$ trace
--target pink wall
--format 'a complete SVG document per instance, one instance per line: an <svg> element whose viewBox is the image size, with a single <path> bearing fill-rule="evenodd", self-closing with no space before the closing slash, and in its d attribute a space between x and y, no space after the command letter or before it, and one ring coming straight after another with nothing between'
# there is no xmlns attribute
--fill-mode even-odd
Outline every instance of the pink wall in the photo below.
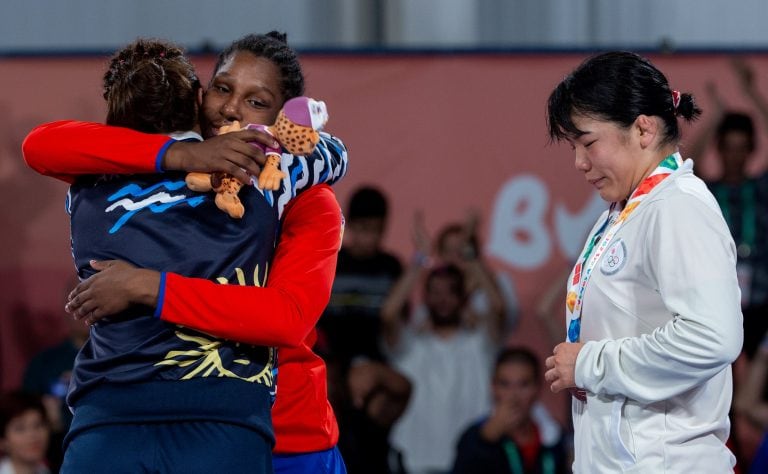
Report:
<svg viewBox="0 0 768 474"><path fill-rule="evenodd" d="M303 58L309 86L308 93L327 102L331 116L327 129L342 138L350 150L349 174L335 189L342 205L355 185L373 182L389 193L393 212L386 245L406 259L411 254L410 227L414 211L424 210L429 230L435 232L447 222L461 219L470 208L478 208L483 214L482 231L484 248L495 268L511 275L523 304L524 319L511 341L529 344L544 357L552 347L531 309L546 288L566 269L581 246L583 234L602 205L574 169L568 146L548 146L545 125L545 103L551 89L584 56L583 55L414 55L394 56L309 55ZM24 136L36 123L67 118L99 121L104 114L99 83L105 60L101 58L53 59L0 59L0 112L5 118L0 133L1 232L0 250L0 389L18 385L24 365L32 353L58 339L65 331L62 295L66 278L72 273L67 216L64 212L65 185L36 175L24 166L19 150ZM725 55L679 55L651 58L667 74L673 87L694 93L705 110L709 105L704 84L714 79L733 106L751 110L740 95ZM758 84L768 92L768 55L753 55L747 59L758 71ZM213 57L196 57L195 61L203 77L210 74ZM717 171L710 161L701 168L709 174ZM686 137L694 136L697 127L683 130Z"/></svg>

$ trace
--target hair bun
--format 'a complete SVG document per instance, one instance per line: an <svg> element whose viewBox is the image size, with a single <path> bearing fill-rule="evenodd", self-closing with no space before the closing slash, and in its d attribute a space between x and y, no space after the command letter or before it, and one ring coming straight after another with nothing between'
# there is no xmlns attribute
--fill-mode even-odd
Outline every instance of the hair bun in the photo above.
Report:
<svg viewBox="0 0 768 474"><path fill-rule="evenodd" d="M701 110L697 106L695 102L694 97L689 93L683 93L680 97L680 103L675 111L676 115L680 116L687 120L691 120L696 118L701 114Z"/></svg>

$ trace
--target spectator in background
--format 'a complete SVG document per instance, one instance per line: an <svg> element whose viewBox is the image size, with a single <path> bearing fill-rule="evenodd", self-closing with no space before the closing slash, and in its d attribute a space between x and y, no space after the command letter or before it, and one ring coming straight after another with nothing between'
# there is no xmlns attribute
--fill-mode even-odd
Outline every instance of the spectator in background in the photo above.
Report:
<svg viewBox="0 0 768 474"><path fill-rule="evenodd" d="M388 205L385 195L375 187L363 186L353 192L347 208L344 240L339 254L336 274L330 303L320 322L326 356L334 362L338 361L346 365L355 357L363 356L372 360L383 360L379 342L381 329L380 310L384 300L395 282L402 274L402 266L398 258L381 247L387 223Z"/></svg>
<svg viewBox="0 0 768 474"><path fill-rule="evenodd" d="M68 390L72 370L77 353L89 337L89 327L85 322L77 320L67 315L65 318L67 322L69 333L65 339L55 346L46 349L36 354L31 360L25 369L22 386L24 391L40 396L45 407L51 433L47 456L51 470L57 472L63 459L62 442L72 420L72 414L66 404L65 399ZM80 281L74 276L65 287L67 293ZM63 303L67 301L65 296Z"/></svg>
<svg viewBox="0 0 768 474"><path fill-rule="evenodd" d="M768 171L752 178L746 171L755 157L757 139L753 118L748 114L727 110L714 84L709 83L708 90L714 109L710 120L692 143L689 153L692 159L698 160L702 158L708 145L714 143L722 172L720 178L706 183L717 200L736 244L738 257L737 272L742 295L742 306L745 330L744 352L751 358L768 326ZM732 65L744 96L750 100L768 131L768 102L757 89L753 70L741 59L733 59Z"/></svg>
<svg viewBox="0 0 768 474"><path fill-rule="evenodd" d="M337 268L330 302L318 325L319 335L316 351L326 359L329 377L329 396L339 422L340 436L338 445L350 473L386 473L398 470L389 468L390 449L388 439L392 422L403 412L410 393L410 382L390 367L381 349L381 307L391 288L402 272L402 266L397 257L381 248L388 215L388 203L383 193L375 187L363 186L354 191L348 204L344 241L338 256Z"/></svg>
<svg viewBox="0 0 768 474"><path fill-rule="evenodd" d="M510 473L551 474L568 472L567 459L562 430L556 423L541 424L534 414L534 407L541 388L541 364L532 352L523 348L506 348L499 353L496 360L491 387L493 407L489 415L471 426L462 434L456 450L456 458L453 470L454 474L505 474Z"/></svg>
<svg viewBox="0 0 768 474"><path fill-rule="evenodd" d="M474 315L471 320L477 319L477 315L499 313L503 314L501 331L508 331L516 326L519 314L519 304L512 281L506 273L495 273L485 260L480 248L478 234L479 215L476 211L468 212L467 220L463 223L454 223L444 226L438 234L435 244L436 257L442 263L454 265L461 269L464 275L468 300L468 308Z"/></svg>
<svg viewBox="0 0 768 474"><path fill-rule="evenodd" d="M475 211L468 213L466 222L446 224L439 232L434 242L430 241L422 213L417 212L414 218L414 239L417 247L416 258L429 259L430 249L434 248L437 263L441 265L452 265L461 270L464 277L465 290L467 297L466 313L462 318L465 325L471 326L482 324L482 320L489 318L497 322L500 340L512 328L516 325L519 309L514 287L508 276L503 273L496 274L490 267L481 254L477 233L478 215ZM427 311L423 304L418 306L414 313L415 323L421 323L428 321Z"/></svg>
<svg viewBox="0 0 768 474"><path fill-rule="evenodd" d="M466 320L467 298L463 272L455 266L447 265L429 269L430 261L421 249L416 254L385 302L382 312L385 341L394 366L412 381L413 387L411 400L403 416L394 425L391 440L393 447L402 453L405 467L410 474L429 472L449 472L454 455L454 449L460 433L473 421L490 409L489 394L491 363L499 343L502 312L477 316L477 324ZM409 297L423 283L424 301L429 314L427 324L418 326L408 319Z"/></svg>
<svg viewBox="0 0 768 474"><path fill-rule="evenodd" d="M0 474L46 474L50 472L46 464L45 454L49 443L49 428L45 408L40 397L36 395L19 391L0 394L0 451L4 456L0 461Z"/></svg>
<svg viewBox="0 0 768 474"><path fill-rule="evenodd" d="M750 464L749 470L744 472L755 474L768 472L768 403L765 398L765 394L768 387L768 332L763 337L762 342L756 350L749 366L747 377L736 389L734 401L734 411L738 414L742 415L753 425L764 433L762 440Z"/></svg>
<svg viewBox="0 0 768 474"><path fill-rule="evenodd" d="M392 450L389 441L389 434L394 423L403 414L411 394L411 383L405 376L384 362L361 359L353 362L349 368L345 390L347 398L344 402L343 424L340 428L340 439L344 440L342 455L350 457L351 461L346 461L349 474L363 474L384 473L399 474L404 472L401 459L397 451Z"/></svg>

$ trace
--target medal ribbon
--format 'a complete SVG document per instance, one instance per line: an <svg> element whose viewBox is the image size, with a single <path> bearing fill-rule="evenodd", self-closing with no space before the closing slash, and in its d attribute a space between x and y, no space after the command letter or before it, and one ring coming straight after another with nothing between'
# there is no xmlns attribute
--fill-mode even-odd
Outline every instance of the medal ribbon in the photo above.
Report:
<svg viewBox="0 0 768 474"><path fill-rule="evenodd" d="M651 190L682 165L682 158L678 152L668 156L656 167L652 173L643 180L633 192L622 210L618 210L619 203L612 203L607 217L605 221L588 242L582 255L577 261L568 284L568 288L566 300L567 342L576 342L580 341L581 317L583 299L587 284L594 268L608 247L612 239L632 212L639 206Z"/></svg>

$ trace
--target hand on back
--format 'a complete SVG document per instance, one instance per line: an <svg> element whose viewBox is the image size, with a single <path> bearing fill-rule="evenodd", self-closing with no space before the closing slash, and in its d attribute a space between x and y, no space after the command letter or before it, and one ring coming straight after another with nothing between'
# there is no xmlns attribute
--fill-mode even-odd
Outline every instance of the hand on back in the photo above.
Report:
<svg viewBox="0 0 768 474"><path fill-rule="evenodd" d="M157 271L137 268L126 261L114 260L108 261L91 261L91 267L98 272L80 283L69 294L65 310L76 319L81 320L90 325L105 317L116 314L135 304L141 304L153 307L157 304L157 300L159 289L160 275Z"/></svg>

